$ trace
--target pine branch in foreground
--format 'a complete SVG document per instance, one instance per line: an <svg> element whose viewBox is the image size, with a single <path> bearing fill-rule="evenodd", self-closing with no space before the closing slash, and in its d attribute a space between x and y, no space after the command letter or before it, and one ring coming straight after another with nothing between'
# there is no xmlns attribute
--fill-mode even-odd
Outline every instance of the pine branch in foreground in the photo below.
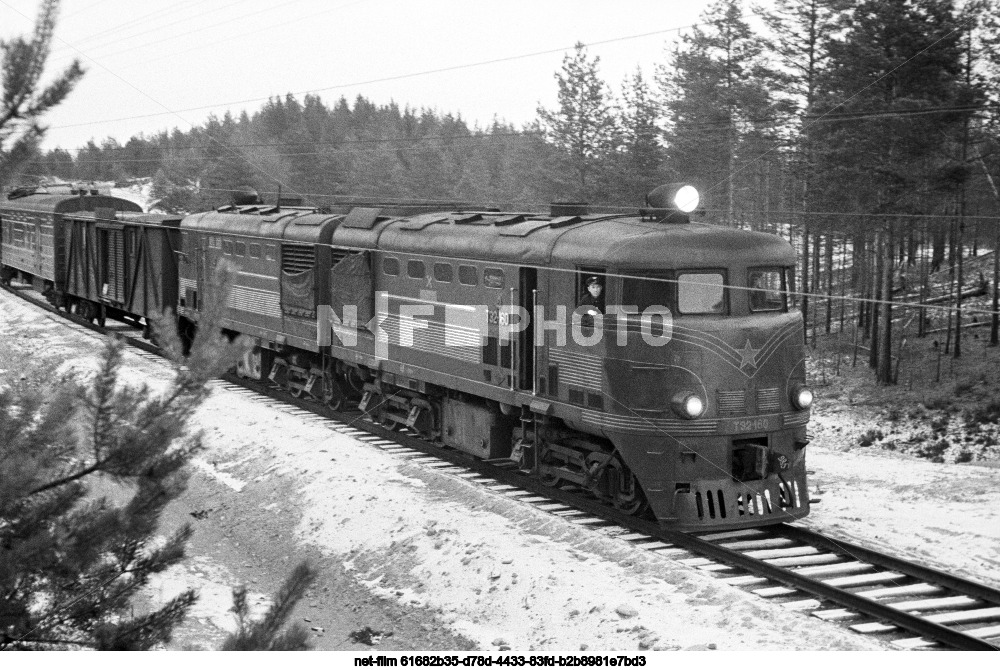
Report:
<svg viewBox="0 0 1000 670"><path fill-rule="evenodd" d="M192 530L186 525L163 537L159 520L166 506L185 490L187 461L201 448L200 436L188 430L189 419L208 393L205 382L233 366L246 349L242 341L231 342L218 330L225 304L222 297L210 306L187 359L180 356L180 342L169 319L159 319L158 335L172 357L176 375L164 391L156 392L145 384L127 383L122 365L123 343L109 338L101 353L97 373L90 379L71 378L46 388L21 386L0 389L0 649L146 649L169 641L173 629L193 604L198 596L189 590L149 614L133 617L131 599L152 577L180 561ZM230 281L222 269L215 279L224 298Z"/></svg>
<svg viewBox="0 0 1000 670"><path fill-rule="evenodd" d="M245 586L236 587L233 591L234 605L232 609L237 618L238 630L226 639L221 647L222 651L286 651L307 650L311 648L307 638L308 633L300 624L294 624L284 632L280 631L294 608L316 576L316 572L305 562L298 565L289 576L275 597L274 602L266 614L257 622L250 621Z"/></svg>

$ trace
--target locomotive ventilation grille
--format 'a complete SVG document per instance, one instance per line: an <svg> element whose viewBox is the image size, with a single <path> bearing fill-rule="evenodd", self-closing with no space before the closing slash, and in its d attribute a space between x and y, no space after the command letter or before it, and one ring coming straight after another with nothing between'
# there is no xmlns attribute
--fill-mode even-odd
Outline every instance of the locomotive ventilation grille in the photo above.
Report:
<svg viewBox="0 0 1000 670"><path fill-rule="evenodd" d="M775 412L780 411L780 397L778 388L772 388L768 389L759 389L756 395L757 411L761 413L766 412Z"/></svg>
<svg viewBox="0 0 1000 670"><path fill-rule="evenodd" d="M801 507L802 493L796 481L792 481L766 488L762 491L752 491L736 492L719 489L700 490L695 492L698 519L718 519L780 515L783 509ZM734 506L729 504L731 497L735 497Z"/></svg>
<svg viewBox="0 0 1000 670"><path fill-rule="evenodd" d="M313 247L307 245L291 244L282 244L282 271L291 274L296 274L307 271L312 269L315 261L315 253Z"/></svg>
<svg viewBox="0 0 1000 670"><path fill-rule="evenodd" d="M717 391L718 412L723 415L746 414L746 409L745 394L743 390L733 391Z"/></svg>

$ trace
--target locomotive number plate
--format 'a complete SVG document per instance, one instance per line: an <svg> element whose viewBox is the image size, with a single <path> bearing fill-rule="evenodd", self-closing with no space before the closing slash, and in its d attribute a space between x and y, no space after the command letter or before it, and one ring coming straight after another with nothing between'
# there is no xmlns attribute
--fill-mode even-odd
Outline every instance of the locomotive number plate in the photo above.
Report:
<svg viewBox="0 0 1000 670"><path fill-rule="evenodd" d="M781 415L769 415L757 417L720 419L719 424L719 432L726 434L753 433L768 432L780 429L782 426L782 419Z"/></svg>

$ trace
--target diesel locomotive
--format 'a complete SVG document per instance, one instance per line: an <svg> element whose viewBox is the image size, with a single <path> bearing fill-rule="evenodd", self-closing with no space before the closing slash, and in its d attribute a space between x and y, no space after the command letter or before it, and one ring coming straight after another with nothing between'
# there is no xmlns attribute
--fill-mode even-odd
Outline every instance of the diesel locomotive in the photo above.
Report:
<svg viewBox="0 0 1000 670"><path fill-rule="evenodd" d="M811 393L806 386L802 317L791 303L795 251L781 237L690 221L696 193L685 185L667 185L654 191L637 215L591 214L581 205L560 204L545 213L393 206L335 206L327 209L257 203L227 206L181 218L134 213L129 206L69 196L28 195L2 203L2 277L37 274L21 260L29 253L53 253L46 286L57 305L136 320L161 305L175 306L182 333L194 331L220 261L234 270L224 328L252 338L254 346L237 368L238 375L280 383L294 396L309 396L336 409L351 403L376 420L487 460L512 460L550 485L580 488L630 514L652 514L662 525L679 530L733 529L788 521L808 514L805 454ZM28 249L24 227L28 210L64 242Z"/></svg>

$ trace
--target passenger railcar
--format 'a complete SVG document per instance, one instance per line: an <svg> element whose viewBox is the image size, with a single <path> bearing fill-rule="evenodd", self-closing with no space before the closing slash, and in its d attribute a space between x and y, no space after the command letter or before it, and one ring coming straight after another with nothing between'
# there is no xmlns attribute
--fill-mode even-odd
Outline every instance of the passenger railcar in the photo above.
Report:
<svg viewBox="0 0 1000 670"><path fill-rule="evenodd" d="M0 248L0 280L9 281L17 276L33 285L35 289L55 298L65 292L65 276L62 271L65 265L68 247L65 217L68 213L87 211L93 212L97 207L126 212L142 212L141 206L127 200L100 194L95 191L82 189L74 193L56 193L16 191L0 203L0 228L2 232L2 244Z"/></svg>

